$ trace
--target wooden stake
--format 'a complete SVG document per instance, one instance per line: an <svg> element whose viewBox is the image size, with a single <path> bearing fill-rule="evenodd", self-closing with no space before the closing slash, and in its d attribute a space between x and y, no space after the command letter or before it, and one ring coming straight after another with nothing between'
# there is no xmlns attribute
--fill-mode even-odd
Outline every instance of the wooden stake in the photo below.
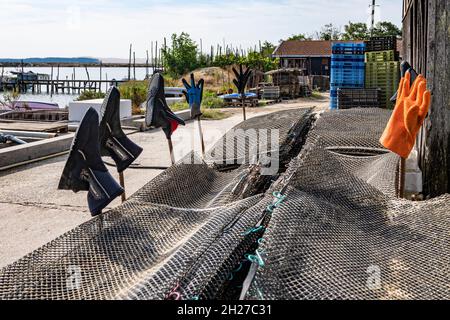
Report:
<svg viewBox="0 0 450 320"><path fill-rule="evenodd" d="M245 122L247 120L246 115L245 100L244 95L243 97L242 95L241 100L243 111L243 118Z"/></svg>
<svg viewBox="0 0 450 320"><path fill-rule="evenodd" d="M147 49L146 51L146 77L144 78L149 78L149 53Z"/></svg>
<svg viewBox="0 0 450 320"><path fill-rule="evenodd" d="M404 198L405 196L405 179L406 163L406 159L402 158L401 157L400 168L400 173L399 192L399 198Z"/></svg>
<svg viewBox="0 0 450 320"><path fill-rule="evenodd" d="M136 80L136 56L134 51L133 54L133 80Z"/></svg>
<svg viewBox="0 0 450 320"><path fill-rule="evenodd" d="M124 173L122 172L120 173L119 174L119 179L121 187L124 189L123 195L122 193L121 197L122 202L123 204L126 200L125 184L124 177Z"/></svg>
<svg viewBox="0 0 450 320"><path fill-rule="evenodd" d="M201 123L201 116L198 116L198 126L200 138L202 150L202 156L204 160L205 158L205 153L206 155L204 139L203 134Z"/></svg>
<svg viewBox="0 0 450 320"><path fill-rule="evenodd" d="M169 150L172 164L173 166L175 163L175 159L173 149L173 144L171 138L169 138L168 141Z"/></svg>
<svg viewBox="0 0 450 320"><path fill-rule="evenodd" d="M52 98L53 94L53 89L54 91L53 84L53 64L51 67L51 82L50 95Z"/></svg>
<svg viewBox="0 0 450 320"><path fill-rule="evenodd" d="M131 79L131 64L132 48L132 44L130 44L129 56L128 71L128 81L132 80Z"/></svg>

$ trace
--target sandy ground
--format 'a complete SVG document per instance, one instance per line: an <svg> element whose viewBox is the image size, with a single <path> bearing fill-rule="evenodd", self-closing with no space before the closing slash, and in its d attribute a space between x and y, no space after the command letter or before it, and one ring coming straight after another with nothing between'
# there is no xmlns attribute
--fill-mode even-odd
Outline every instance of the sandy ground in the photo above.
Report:
<svg viewBox="0 0 450 320"><path fill-rule="evenodd" d="M86 206L86 192L81 192L76 194L69 191L58 191L57 187L67 156L59 157L23 166L0 173L0 268L11 263L91 218L90 214ZM170 160L166 140L161 130L155 130L143 133L137 133L130 135L131 139L144 148L144 151L136 163L145 166L169 166ZM193 149L200 153L201 147L199 141L196 122L190 120L185 127L180 127L175 133L173 137L175 156L178 161ZM233 116L219 121L203 121L202 125L205 135L205 141L207 149L212 145L231 128L242 121L242 111L227 109ZM328 109L329 103L324 95L324 99L303 99L257 108L247 108L247 114L248 118L281 110L299 108L314 107L318 110ZM125 172L125 180L127 195L131 195L162 171L143 169L130 169ZM118 199L111 204L109 208L115 207L121 203ZM109 167L111 173L118 179L118 175L113 167Z"/></svg>

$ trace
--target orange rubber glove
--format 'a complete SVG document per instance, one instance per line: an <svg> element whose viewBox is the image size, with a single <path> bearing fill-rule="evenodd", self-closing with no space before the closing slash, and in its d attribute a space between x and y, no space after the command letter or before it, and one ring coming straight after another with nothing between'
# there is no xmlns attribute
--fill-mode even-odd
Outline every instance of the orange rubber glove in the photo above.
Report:
<svg viewBox="0 0 450 320"><path fill-rule="evenodd" d="M412 88L410 86L411 75L408 71L405 76L400 82L398 96L395 108L386 128L379 142L386 148L406 159L409 155L414 147L417 135L430 108L431 98L430 92L426 90L427 80L420 74L415 81Z"/></svg>

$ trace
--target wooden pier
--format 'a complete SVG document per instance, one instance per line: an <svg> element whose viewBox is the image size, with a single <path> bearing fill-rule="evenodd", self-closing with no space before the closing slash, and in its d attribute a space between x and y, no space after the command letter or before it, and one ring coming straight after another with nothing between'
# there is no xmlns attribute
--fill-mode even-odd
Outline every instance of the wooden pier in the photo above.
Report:
<svg viewBox="0 0 450 320"><path fill-rule="evenodd" d="M0 82L0 88L2 91L11 90L16 90L22 92L30 92L34 94L39 94L43 93L50 94L79 94L84 91L104 92L112 85L118 85L128 81L126 80L76 80L72 79L60 80L50 80L29 80L9 82Z"/></svg>

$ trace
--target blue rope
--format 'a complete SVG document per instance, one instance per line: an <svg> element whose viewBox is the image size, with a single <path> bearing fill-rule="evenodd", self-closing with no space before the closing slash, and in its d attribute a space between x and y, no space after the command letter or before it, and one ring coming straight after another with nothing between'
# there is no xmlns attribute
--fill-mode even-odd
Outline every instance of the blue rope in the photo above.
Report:
<svg viewBox="0 0 450 320"><path fill-rule="evenodd" d="M251 228L244 233L242 235L246 236L251 234L254 233L255 233L264 229L266 228L262 226L260 226L258 227Z"/></svg>
<svg viewBox="0 0 450 320"><path fill-rule="evenodd" d="M273 195L277 200L276 202L272 204L267 207L267 211L271 212L272 214L274 209L279 207L281 204L286 198L286 196L281 194L280 192L274 192Z"/></svg>
<svg viewBox="0 0 450 320"><path fill-rule="evenodd" d="M256 250L254 255L247 254L246 257L249 261L253 263L257 263L259 266L260 267L264 267L265 265L265 263L262 257L261 256L260 252L257 250Z"/></svg>

